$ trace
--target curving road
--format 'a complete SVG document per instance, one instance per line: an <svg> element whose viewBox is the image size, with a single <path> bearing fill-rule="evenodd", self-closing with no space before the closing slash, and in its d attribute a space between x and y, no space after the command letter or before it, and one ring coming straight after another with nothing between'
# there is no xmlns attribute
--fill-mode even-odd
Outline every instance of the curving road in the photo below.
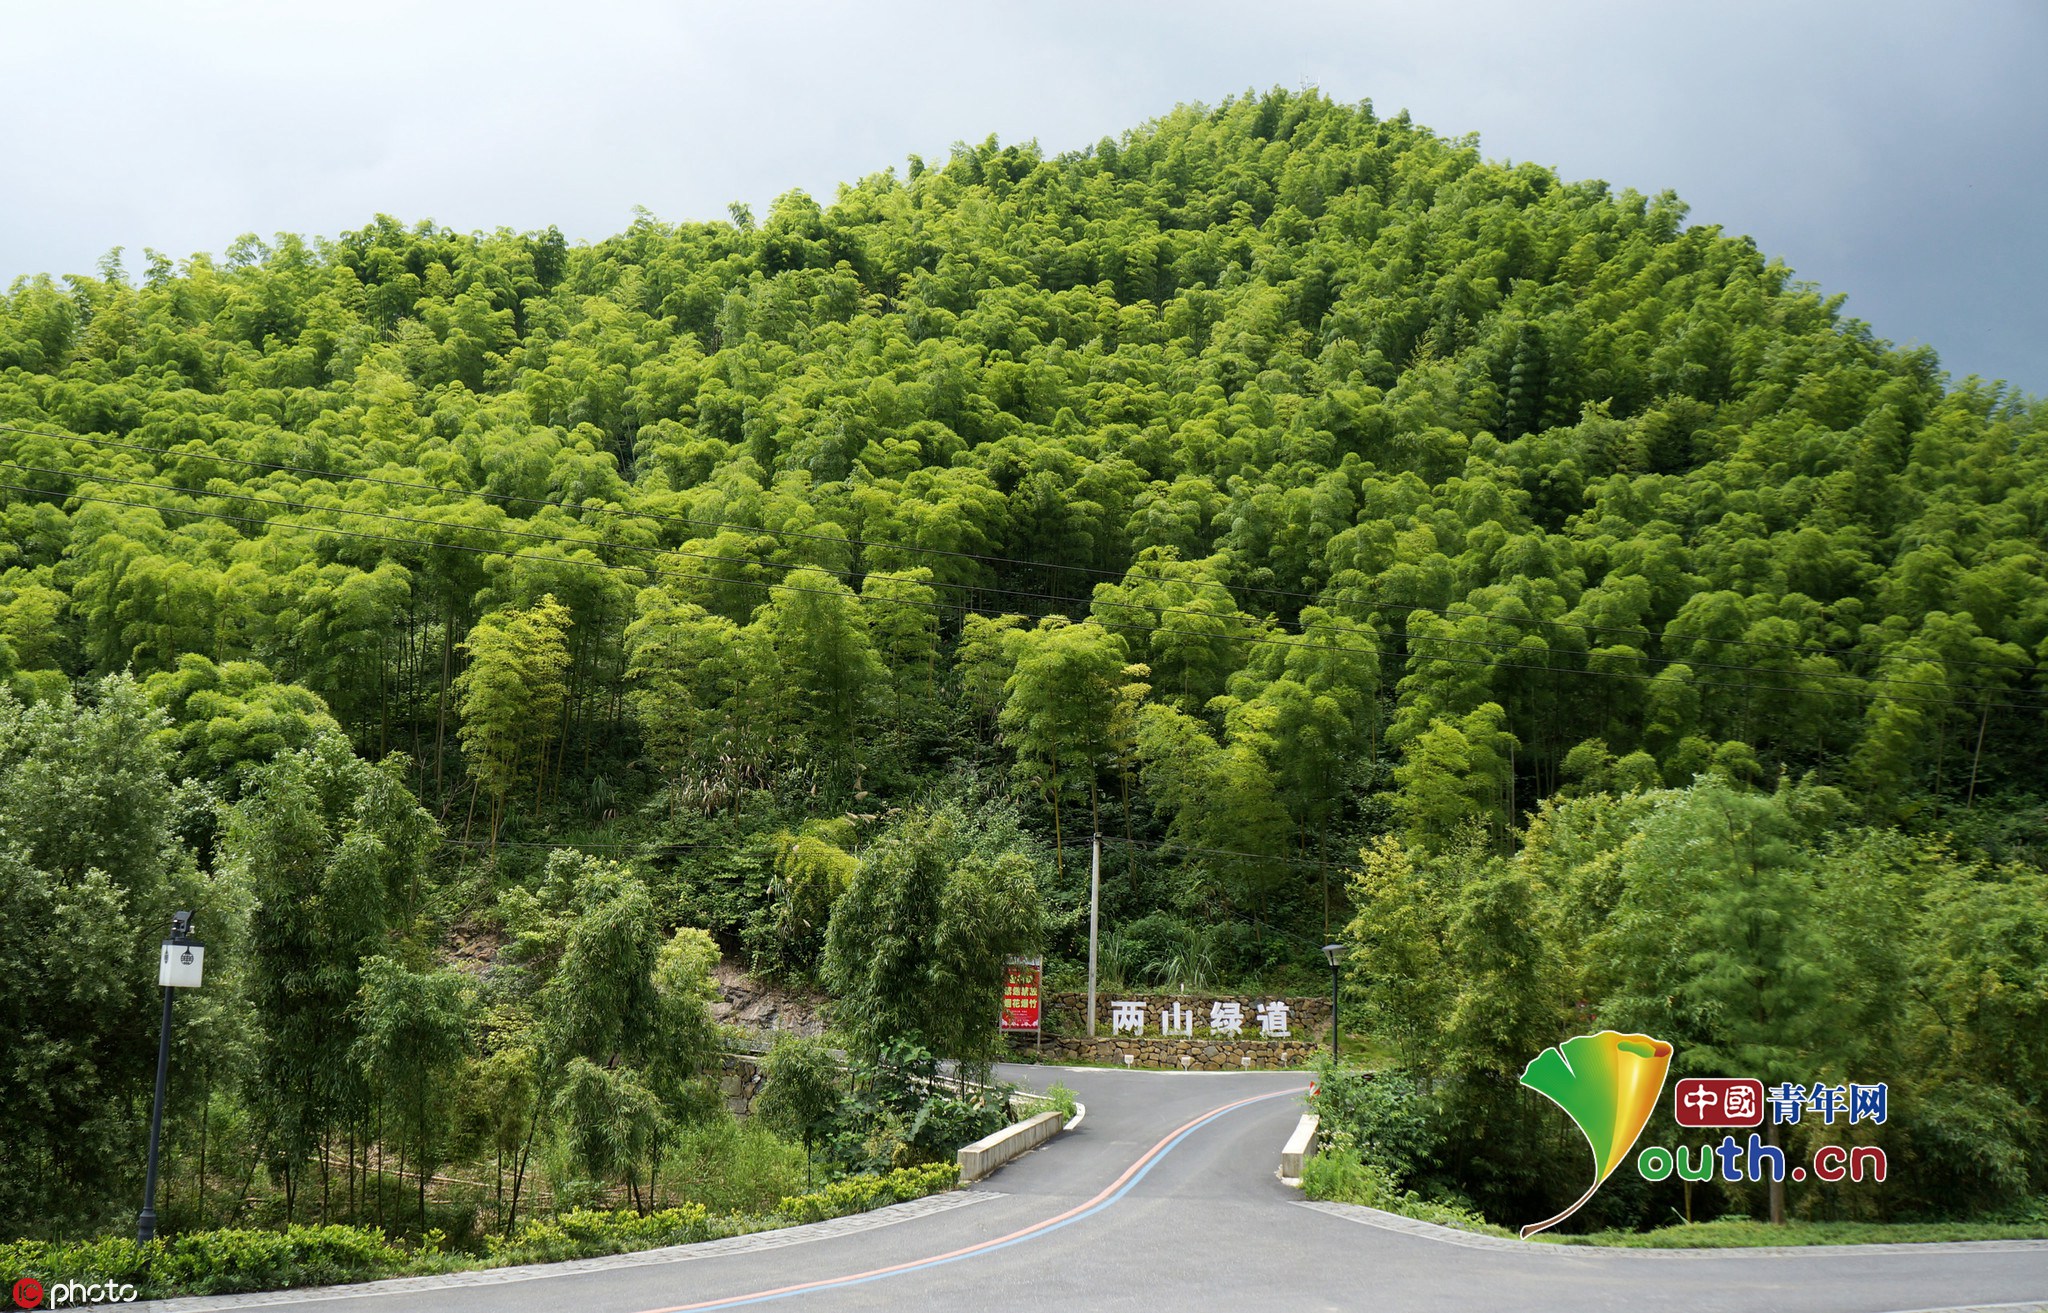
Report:
<svg viewBox="0 0 2048 1313"><path fill-rule="evenodd" d="M1275 1178L1278 1150L1300 1112L1301 1077L1284 1073L1194 1074L1073 1069L1056 1073L1088 1106L1084 1124L973 1188L854 1218L703 1245L583 1262L318 1290L158 1302L164 1313L282 1306L345 1313L428 1309L453 1313L655 1313L769 1307L820 1313L870 1309L1308 1310L1771 1310L1786 1313L1881 1313L1963 1307L2048 1308L2048 1241L1756 1251L1633 1251L1563 1248L1464 1236L1345 1206L1307 1204ZM1052 1079L1044 1068L1009 1067L1003 1076L1029 1086Z"/></svg>

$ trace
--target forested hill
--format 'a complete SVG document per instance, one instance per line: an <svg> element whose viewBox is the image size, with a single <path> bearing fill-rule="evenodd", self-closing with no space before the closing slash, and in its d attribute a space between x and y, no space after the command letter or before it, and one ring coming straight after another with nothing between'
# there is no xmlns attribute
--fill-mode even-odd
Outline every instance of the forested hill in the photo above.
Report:
<svg viewBox="0 0 2048 1313"><path fill-rule="evenodd" d="M716 816L874 813L970 768L1022 797L1033 833L1106 832L1247 857L1211 880L1225 905L1264 908L1298 862L1390 827L1429 847L1481 819L1498 841L1554 791L1815 777L1848 788L1867 820L2033 834L2048 631L2048 468L2040 403L1943 375L1932 351L1896 352L1743 239L1686 223L1682 203L1486 160L1478 145L1305 92L1194 106L1070 156L989 142L847 185L829 206L791 191L764 216L672 225L648 218L590 247L548 233L469 235L384 218L330 240L243 237L214 259L16 282L0 305L0 668L21 700L60 698L72 681L130 670L170 720L179 772L228 802L260 763L336 722L365 756L408 753L407 780L459 840L698 832Z"/></svg>

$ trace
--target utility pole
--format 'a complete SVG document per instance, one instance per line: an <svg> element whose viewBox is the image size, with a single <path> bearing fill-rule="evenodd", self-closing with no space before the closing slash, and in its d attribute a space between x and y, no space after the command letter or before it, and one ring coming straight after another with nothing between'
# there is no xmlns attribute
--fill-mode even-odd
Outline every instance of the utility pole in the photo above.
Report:
<svg viewBox="0 0 2048 1313"><path fill-rule="evenodd" d="M1101 839L1098 831L1092 837L1091 854L1088 978L1088 1031L1091 1039L1097 1035L1097 974L1098 966L1099 882Z"/></svg>
<svg viewBox="0 0 2048 1313"><path fill-rule="evenodd" d="M173 913L171 935L161 943L159 982L163 994L158 1056L147 1153L145 1196L137 1221L137 1244L149 1244L154 1237L156 1224L154 1203L158 1178L161 1126L165 1102L173 999L177 988L198 988L202 981L204 946L192 933L193 912L184 910Z"/></svg>

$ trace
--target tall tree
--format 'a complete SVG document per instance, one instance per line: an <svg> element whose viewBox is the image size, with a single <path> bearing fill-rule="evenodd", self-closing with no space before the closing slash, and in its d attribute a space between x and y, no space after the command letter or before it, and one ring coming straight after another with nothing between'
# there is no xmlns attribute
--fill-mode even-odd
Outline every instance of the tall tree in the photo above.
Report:
<svg viewBox="0 0 2048 1313"><path fill-rule="evenodd" d="M462 722L460 739L477 786L491 794L490 835L494 846L510 794L531 779L537 807L548 778L548 748L560 734L560 720L568 695L565 678L570 659L565 638L570 621L568 609L546 594L528 610L495 612L479 621L462 645L470 663L455 683Z"/></svg>
<svg viewBox="0 0 2048 1313"><path fill-rule="evenodd" d="M1071 624L1056 616L1032 630L1017 630L1005 645L1013 663L1000 720L1005 739L1053 812L1057 864L1064 873L1063 797L1071 790L1085 791L1091 824L1099 828L1097 791L1100 771L1111 751L1113 719L1125 670L1124 640L1093 623Z"/></svg>

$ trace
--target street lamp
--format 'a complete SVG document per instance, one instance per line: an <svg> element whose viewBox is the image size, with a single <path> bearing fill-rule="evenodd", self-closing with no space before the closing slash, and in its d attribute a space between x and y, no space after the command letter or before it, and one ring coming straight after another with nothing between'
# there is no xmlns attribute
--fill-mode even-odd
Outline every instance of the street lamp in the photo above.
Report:
<svg viewBox="0 0 2048 1313"><path fill-rule="evenodd" d="M1330 964L1332 975L1332 1013L1331 1036L1333 1064L1338 1060L1338 1051L1339 963L1348 950L1341 942L1324 945L1322 950Z"/></svg>
<svg viewBox="0 0 2048 1313"><path fill-rule="evenodd" d="M161 944L159 983L163 991L159 1048L146 1169L145 1195L137 1226L138 1243L147 1244L153 1237L156 1224L154 1201L158 1171L161 1124L166 1088L174 989L200 987L205 946L192 935L192 911L180 911L173 913L171 933Z"/></svg>

